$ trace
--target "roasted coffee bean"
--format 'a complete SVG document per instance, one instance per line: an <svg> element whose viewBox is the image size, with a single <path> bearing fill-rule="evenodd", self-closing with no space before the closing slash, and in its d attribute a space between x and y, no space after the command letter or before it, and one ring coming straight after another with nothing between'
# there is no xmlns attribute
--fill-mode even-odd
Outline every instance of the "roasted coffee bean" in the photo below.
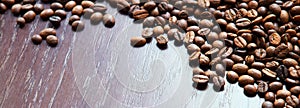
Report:
<svg viewBox="0 0 300 108"><path fill-rule="evenodd" d="M153 28L153 32L154 36L158 36L164 33L164 29L160 26L157 26Z"/></svg>
<svg viewBox="0 0 300 108"><path fill-rule="evenodd" d="M293 87L289 90L292 94L297 95L299 95L300 93L300 86L295 86Z"/></svg>
<svg viewBox="0 0 300 108"><path fill-rule="evenodd" d="M158 25L162 26L166 25L166 21L163 17L159 16L156 16L155 19L155 23Z"/></svg>
<svg viewBox="0 0 300 108"><path fill-rule="evenodd" d="M21 10L23 13L34 9L34 6L31 4L25 4L21 6Z"/></svg>
<svg viewBox="0 0 300 108"><path fill-rule="evenodd" d="M93 13L95 13L93 9L89 8L85 8L83 11L83 13L82 13L84 18L85 18L89 19Z"/></svg>
<svg viewBox="0 0 300 108"><path fill-rule="evenodd" d="M152 9L156 8L156 3L153 1L149 1L144 4L144 8L149 11L154 10Z"/></svg>
<svg viewBox="0 0 300 108"><path fill-rule="evenodd" d="M43 39L40 35L36 34L37 35L33 35L31 38L31 41L35 44L40 44L41 43Z"/></svg>
<svg viewBox="0 0 300 108"><path fill-rule="evenodd" d="M298 66L293 66L288 69L289 70L289 74L292 78L296 78L294 79L300 78L300 66L296 65Z"/></svg>
<svg viewBox="0 0 300 108"><path fill-rule="evenodd" d="M57 2L53 2L52 4L51 2L50 8L55 11L56 10L64 8L63 7L63 5L62 4Z"/></svg>
<svg viewBox="0 0 300 108"><path fill-rule="evenodd" d="M280 64L276 61L270 61L272 62L267 62L266 64L266 68L268 68L272 70L278 69L277 68Z"/></svg>
<svg viewBox="0 0 300 108"><path fill-rule="evenodd" d="M292 95L287 97L286 98L286 103L291 106L295 108L295 107L299 106L300 103L299 100L296 96Z"/></svg>
<svg viewBox="0 0 300 108"><path fill-rule="evenodd" d="M119 0L117 3L117 9L118 9L120 13L127 14L128 14L128 13L130 9L130 3L129 5L128 1L124 0Z"/></svg>
<svg viewBox="0 0 300 108"><path fill-rule="evenodd" d="M216 66L215 64L216 72L219 76L224 76L225 74L226 69L224 65L222 64L216 64L215 62ZM221 61L221 57L219 60L216 60L217 61ZM216 58L211 61L213 61L216 59L218 58Z"/></svg>
<svg viewBox="0 0 300 108"><path fill-rule="evenodd" d="M267 53L265 49L261 48L257 49L255 51L255 56L261 59L266 57L267 55Z"/></svg>
<svg viewBox="0 0 300 108"><path fill-rule="evenodd" d="M278 99L274 101L274 107L277 108L283 108L285 105L285 101L282 99Z"/></svg>
<svg viewBox="0 0 300 108"><path fill-rule="evenodd" d="M254 79L254 78L248 75L243 75L239 77L238 81L240 86L244 86L249 84L253 85L255 80Z"/></svg>
<svg viewBox="0 0 300 108"><path fill-rule="evenodd" d="M293 5L293 1L287 1L283 3L282 6L282 7L286 9L290 9Z"/></svg>
<svg viewBox="0 0 300 108"><path fill-rule="evenodd" d="M273 103L269 101L264 101L262 104L262 108L274 108Z"/></svg>
<svg viewBox="0 0 300 108"><path fill-rule="evenodd" d="M4 3L0 3L0 13L4 13L7 9L7 7Z"/></svg>
<svg viewBox="0 0 300 108"><path fill-rule="evenodd" d="M65 19L67 15L66 11L59 9L60 10L56 10L54 14L55 16L59 16L61 19Z"/></svg>
<svg viewBox="0 0 300 108"><path fill-rule="evenodd" d="M249 84L245 86L244 87L244 92L246 96L252 97L256 95L257 91L257 88L253 85Z"/></svg>
<svg viewBox="0 0 300 108"><path fill-rule="evenodd" d="M265 102L266 101L274 102L275 100L275 94L272 92L267 92L264 97L265 98Z"/></svg>
<svg viewBox="0 0 300 108"><path fill-rule="evenodd" d="M34 11L30 11L26 12L23 16L23 18L24 18L26 22L32 22L35 18L36 15Z"/></svg>
<svg viewBox="0 0 300 108"><path fill-rule="evenodd" d="M235 45L239 48L245 48L247 46L247 42L243 37L239 36L238 37L234 39L234 41Z"/></svg>
<svg viewBox="0 0 300 108"><path fill-rule="evenodd" d="M224 19L217 19L216 21L220 26L220 27L224 28L222 27L226 27L227 23L228 24L226 20Z"/></svg>
<svg viewBox="0 0 300 108"><path fill-rule="evenodd" d="M69 23L71 26L73 22L76 21L80 20L80 17L77 15L72 15L69 19Z"/></svg>
<svg viewBox="0 0 300 108"><path fill-rule="evenodd" d="M214 78L213 76L214 90L219 91L223 91L224 89L225 81L223 77L219 76L215 76Z"/></svg>
<svg viewBox="0 0 300 108"><path fill-rule="evenodd" d="M143 9L139 10L135 10L133 13L133 18L137 20L143 19L149 16L149 14L147 10Z"/></svg>
<svg viewBox="0 0 300 108"><path fill-rule="evenodd" d="M287 45L283 43L280 44L280 45L276 47L275 51L275 55L277 55L277 57L282 58L286 57L287 53L288 55L289 50Z"/></svg>
<svg viewBox="0 0 300 108"><path fill-rule="evenodd" d="M102 12L102 13L106 11L107 9L107 7L103 4L99 3L95 3L97 4L93 4L95 5L91 7L95 12Z"/></svg>
<svg viewBox="0 0 300 108"><path fill-rule="evenodd" d="M264 94L268 91L268 87L269 88L267 83L263 81L260 81L258 84L257 88L257 92L261 94Z"/></svg>
<svg viewBox="0 0 300 108"><path fill-rule="evenodd" d="M236 21L236 26L242 28L249 27L247 26L251 25L251 21L247 18L241 18L237 20Z"/></svg>
<svg viewBox="0 0 300 108"><path fill-rule="evenodd" d="M233 33L237 33L238 31L238 29L234 23L229 23L228 25L227 23L226 30L228 32Z"/></svg>
<svg viewBox="0 0 300 108"><path fill-rule="evenodd" d="M245 60L240 56L235 54L232 54L230 58L235 62L237 63L241 63Z"/></svg>
<svg viewBox="0 0 300 108"><path fill-rule="evenodd" d="M81 16L83 12L83 7L80 5L75 6L72 10L72 14L75 15Z"/></svg>
<svg viewBox="0 0 300 108"><path fill-rule="evenodd" d="M24 26L26 22L24 18L22 17L18 17L16 21L19 26L22 27Z"/></svg>
<svg viewBox="0 0 300 108"><path fill-rule="evenodd" d="M205 52L205 55L208 56L214 55L218 53L219 51L219 49L217 48L211 48L209 51Z"/></svg>
<svg viewBox="0 0 300 108"><path fill-rule="evenodd" d="M229 56L233 53L233 48L231 47L224 47L219 51L218 56L222 56L220 57L225 58Z"/></svg>
<svg viewBox="0 0 300 108"><path fill-rule="evenodd" d="M237 18L237 14L236 14L235 10L231 9L227 10L225 12L225 19L228 21L233 21Z"/></svg>
<svg viewBox="0 0 300 108"><path fill-rule="evenodd" d="M281 24L282 22L284 24L289 22L289 15L287 11L285 10L281 10L280 17Z"/></svg>
<svg viewBox="0 0 300 108"><path fill-rule="evenodd" d="M140 47L145 45L146 43L146 39L142 37L131 37L130 42L130 44L134 47Z"/></svg>
<svg viewBox="0 0 300 108"><path fill-rule="evenodd" d="M50 19L49 20L54 27L59 27L60 26L61 18L58 16L52 16L48 18Z"/></svg>
<svg viewBox="0 0 300 108"><path fill-rule="evenodd" d="M270 83L269 85L269 89L270 91L274 91L274 92L282 89L283 88L283 84L280 82L275 81L275 82Z"/></svg>
<svg viewBox="0 0 300 108"><path fill-rule="evenodd" d="M258 16L258 12L254 9L250 9L252 10L249 10L247 14L248 18L253 19L257 17Z"/></svg>
<svg viewBox="0 0 300 108"><path fill-rule="evenodd" d="M209 35L211 32L212 31L208 28L202 28L199 30L198 31L197 33L201 36L204 37Z"/></svg>
<svg viewBox="0 0 300 108"><path fill-rule="evenodd" d="M198 0L198 6L202 8L208 8L210 5L210 0Z"/></svg>
<svg viewBox="0 0 300 108"><path fill-rule="evenodd" d="M105 14L103 17L103 23L105 26L110 28L114 26L115 24L115 18L110 14Z"/></svg>
<svg viewBox="0 0 300 108"><path fill-rule="evenodd" d="M42 32L41 30L39 34L43 39L47 39L45 38L50 35L54 35L55 37L56 33L56 30L52 28L47 28L43 29Z"/></svg>
<svg viewBox="0 0 300 108"><path fill-rule="evenodd" d="M232 68L232 70L236 72L241 75L244 74L246 74L248 70L248 66L244 64L238 63L236 64L234 64Z"/></svg>
<svg viewBox="0 0 300 108"><path fill-rule="evenodd" d="M187 21L183 19L179 19L181 20L177 20L177 23L178 27L179 27L184 30L187 29L188 25Z"/></svg>
<svg viewBox="0 0 300 108"><path fill-rule="evenodd" d="M43 10L40 14L40 17L44 20L48 20L50 16L53 16L54 15L54 11L51 9L47 9Z"/></svg>
<svg viewBox="0 0 300 108"><path fill-rule="evenodd" d="M197 51L199 52L195 52L191 53L191 54L189 58L190 62L191 61L199 60L199 58L201 54L201 52Z"/></svg>
<svg viewBox="0 0 300 108"><path fill-rule="evenodd" d="M276 93L276 98L280 98L284 99L289 96L291 96L291 92L287 90L278 90Z"/></svg>
<svg viewBox="0 0 300 108"><path fill-rule="evenodd" d="M74 21L71 26L72 26L72 30L75 31L82 31L84 28L84 23L82 21L78 20L76 21Z"/></svg>
<svg viewBox="0 0 300 108"><path fill-rule="evenodd" d="M194 75L192 79L195 83L203 84L207 84L209 80L209 77L208 77L204 75Z"/></svg>
<svg viewBox="0 0 300 108"><path fill-rule="evenodd" d="M57 37L53 35L49 35L48 37L47 35L46 41L49 46L57 46L58 42L58 38Z"/></svg>
<svg viewBox="0 0 300 108"><path fill-rule="evenodd" d="M232 71L228 71L226 75L226 78L228 82L232 83L236 83L238 81L239 77L239 76L236 72Z"/></svg>
<svg viewBox="0 0 300 108"><path fill-rule="evenodd" d="M295 80L290 78L287 78L283 81L285 81L287 86L290 87L296 86L300 84L299 80Z"/></svg>
<svg viewBox="0 0 300 108"><path fill-rule="evenodd" d="M293 15L299 15L300 13L299 11L300 7L300 6L295 6L290 9L290 13Z"/></svg>
<svg viewBox="0 0 300 108"><path fill-rule="evenodd" d="M268 12L266 7L262 6L257 9L258 14L263 15L261 16L265 16L267 13Z"/></svg>
<svg viewBox="0 0 300 108"><path fill-rule="evenodd" d="M151 38L153 34L153 29L151 28L144 28L142 32L142 37L147 38Z"/></svg>
<svg viewBox="0 0 300 108"><path fill-rule="evenodd" d="M71 10L76 6L76 2L74 1L69 1L65 4L64 8L65 6L65 9L70 11Z"/></svg>
<svg viewBox="0 0 300 108"><path fill-rule="evenodd" d="M269 40L272 45L278 46L280 44L281 40L281 36L277 33L273 33L269 36Z"/></svg>
<svg viewBox="0 0 300 108"><path fill-rule="evenodd" d="M89 8L94 6L94 2L90 1L82 1L81 4L83 8Z"/></svg>
<svg viewBox="0 0 300 108"><path fill-rule="evenodd" d="M92 24L99 24L103 17L103 14L99 12L96 12L92 14L90 18L91 25Z"/></svg>
<svg viewBox="0 0 300 108"><path fill-rule="evenodd" d="M155 18L156 17L150 16L146 18L145 19L143 22L143 26L147 27L151 27L155 25Z"/></svg>
<svg viewBox="0 0 300 108"><path fill-rule="evenodd" d="M205 73L201 68L197 67L198 68L193 68L193 75L205 75Z"/></svg>
<svg viewBox="0 0 300 108"><path fill-rule="evenodd" d="M206 36L207 41L210 43L212 43L214 41L218 40L218 38L219 38L217 33L215 32L211 32L207 35L209 36Z"/></svg>
<svg viewBox="0 0 300 108"><path fill-rule="evenodd" d="M253 29L252 32L254 35L261 37L266 37L267 35L263 30L259 29Z"/></svg>
<svg viewBox="0 0 300 108"><path fill-rule="evenodd" d="M247 71L248 75L252 76L254 79L258 80L262 78L262 72L259 70L252 68Z"/></svg>
<svg viewBox="0 0 300 108"><path fill-rule="evenodd" d="M156 37L157 44L160 45L167 45L168 41L168 38L163 36L164 35L159 35L161 36Z"/></svg>
<svg viewBox="0 0 300 108"><path fill-rule="evenodd" d="M278 4L272 3L274 4L269 5L269 10L273 13L277 15L279 15L281 12L281 8Z"/></svg>
<svg viewBox="0 0 300 108"><path fill-rule="evenodd" d="M288 70L286 66L282 65L280 65L276 70L277 76L282 80L284 80L288 75Z"/></svg>
<svg viewBox="0 0 300 108"><path fill-rule="evenodd" d="M289 67L293 66L297 66L298 64L299 63L295 60L291 58L287 58L282 61L285 66Z"/></svg>
<svg viewBox="0 0 300 108"><path fill-rule="evenodd" d="M11 8L11 12L15 15L19 15L20 14L22 5L20 4L14 4ZM1 6L0 5L0 7L1 7ZM1 10L1 9L0 8L0 10Z"/></svg>
<svg viewBox="0 0 300 108"><path fill-rule="evenodd" d="M268 78L275 79L277 76L276 77L277 73L267 68L263 68L265 69L262 69L262 73Z"/></svg>
<svg viewBox="0 0 300 108"><path fill-rule="evenodd" d="M210 61L210 60L207 56L203 55L200 55L199 61L200 65L206 66L209 65Z"/></svg>
<svg viewBox="0 0 300 108"><path fill-rule="evenodd" d="M191 53L196 52L200 52L201 51L200 47L195 44L191 44L187 46L188 52Z"/></svg>
<svg viewBox="0 0 300 108"><path fill-rule="evenodd" d="M190 31L186 33L184 40L185 43L188 44L192 43L196 35L195 34L193 31Z"/></svg>

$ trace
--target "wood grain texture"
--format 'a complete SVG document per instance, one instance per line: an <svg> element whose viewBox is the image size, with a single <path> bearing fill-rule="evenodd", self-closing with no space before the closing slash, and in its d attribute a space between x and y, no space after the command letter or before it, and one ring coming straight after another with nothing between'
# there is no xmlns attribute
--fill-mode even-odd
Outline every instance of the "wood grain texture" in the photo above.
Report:
<svg viewBox="0 0 300 108"><path fill-rule="evenodd" d="M35 45L31 42L30 37L48 26L48 22L43 21L37 16L35 21L28 24L23 28L19 28L16 24L16 18L8 11L0 17L0 108L20 108L37 107L60 108L64 107L85 108L91 107L112 108L152 107L165 108L171 107L178 108L238 108L242 107L249 108L256 108L260 107L263 100L257 96L253 98L249 98L244 95L242 89L236 84L230 84L226 82L225 90L221 92L215 92L210 84L206 90L199 91L193 88L191 79L192 75L192 69L188 64L188 55L184 46L175 46L172 41L166 50L160 50L153 41L141 48L132 48L129 43L130 37L140 35L142 26L126 16L119 14L116 9L109 7L108 12L116 17L116 24L114 28L105 28L102 23L98 25L91 25L87 19L83 19L86 25L84 31L74 33L66 20L62 22L61 27L56 31L60 40L58 46L54 48L48 46L45 41L40 45ZM72 15L69 12L68 16Z"/></svg>

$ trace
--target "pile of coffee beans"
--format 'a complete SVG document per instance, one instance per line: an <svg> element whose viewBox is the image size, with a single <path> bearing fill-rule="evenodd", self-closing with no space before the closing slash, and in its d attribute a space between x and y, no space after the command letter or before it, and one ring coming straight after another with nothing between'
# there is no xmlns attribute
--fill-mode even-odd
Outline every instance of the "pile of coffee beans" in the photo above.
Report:
<svg viewBox="0 0 300 108"><path fill-rule="evenodd" d="M258 95L266 100L262 105L263 108L293 108L300 107L300 68L299 64L300 60L300 0L197 0L157 0L153 1L147 0L106 0L111 6L117 8L121 14L127 15L135 20L140 20L143 25L143 30L141 36L131 37L130 42L133 47L140 47L145 45L149 39L155 38L157 45L161 48L166 48L168 42L174 40L175 44L180 45L185 45L189 54L190 65L194 68L192 79L196 85L196 89L205 89L209 83L213 83L214 90L218 91L222 91L226 82L225 77L229 83L236 83L244 89L244 95L251 97ZM58 42L54 28L58 28L62 20L66 18L67 11L71 11L72 15L69 19L69 23L74 31L80 31L84 29L84 23L80 21L81 17L90 19L90 24L98 24L102 21L105 26L110 28L114 26L115 20L112 15L105 13L107 7L103 4L94 1L82 0L69 1L63 0L42 0L43 3L50 3L50 9L44 9L43 4L39 4L34 0L25 0L21 1L9 0L1 0L0 5L0 13L4 13L9 8L14 15L18 16L17 23L22 26L29 22L33 21L38 14L43 19L51 22L52 27L42 30L40 34L32 36L32 42L37 44L41 43L44 38L50 46L56 46Z"/></svg>

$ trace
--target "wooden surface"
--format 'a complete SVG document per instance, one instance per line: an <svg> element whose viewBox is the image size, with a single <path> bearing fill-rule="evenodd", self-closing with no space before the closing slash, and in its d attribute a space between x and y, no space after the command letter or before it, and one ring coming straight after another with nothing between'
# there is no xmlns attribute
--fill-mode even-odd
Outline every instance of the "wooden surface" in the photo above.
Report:
<svg viewBox="0 0 300 108"><path fill-rule="evenodd" d="M45 41L40 45L35 45L31 42L30 37L48 26L49 22L41 21L38 15L35 21L26 25L24 28L18 28L15 21L17 19L8 11L0 17L0 108L54 107L59 108L67 107L86 108L90 107L113 108L153 107L164 108L240 108L259 108L263 100L258 97L250 98L246 97L243 93L243 89L236 84L230 84L226 82L225 90L221 92L217 92L212 89L212 85L210 83L207 89L202 91L194 89L192 85L192 69L189 65L188 60L188 55L184 46L175 46L171 40L166 50L160 50L153 41L141 48L132 48L129 42L130 36L139 36L143 27L139 24L134 24L132 19L117 12L115 8L109 8L108 13L113 14L116 18L116 24L114 28L105 28L102 23L98 25L91 25L87 19L83 19L86 24L84 31L74 33L66 21L63 21L61 26L57 31L60 41L58 46L54 48L47 46Z"/></svg>

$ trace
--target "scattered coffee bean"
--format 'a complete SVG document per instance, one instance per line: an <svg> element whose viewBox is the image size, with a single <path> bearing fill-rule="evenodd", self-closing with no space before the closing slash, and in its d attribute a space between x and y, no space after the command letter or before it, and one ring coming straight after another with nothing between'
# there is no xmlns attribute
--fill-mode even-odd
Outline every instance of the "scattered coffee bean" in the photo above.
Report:
<svg viewBox="0 0 300 108"><path fill-rule="evenodd" d="M44 20L48 20L50 16L53 16L54 15L54 11L51 9L47 9L43 10L40 14L40 17Z"/></svg>
<svg viewBox="0 0 300 108"><path fill-rule="evenodd" d="M80 5L75 6L72 10L72 14L75 15L81 16L83 12L83 7Z"/></svg>
<svg viewBox="0 0 300 108"><path fill-rule="evenodd" d="M46 41L49 46L56 46L58 43L58 38L57 37L53 35L49 35L48 37L47 35Z"/></svg>
<svg viewBox="0 0 300 108"><path fill-rule="evenodd" d="M275 100L275 94L272 92L268 92L266 93L264 99L265 97L265 101L269 101L274 102Z"/></svg>
<svg viewBox="0 0 300 108"><path fill-rule="evenodd" d="M167 45L168 41L168 38L163 36L164 35L159 35L161 36L156 37L157 44L160 45Z"/></svg>
<svg viewBox="0 0 300 108"><path fill-rule="evenodd" d="M248 75L243 75L239 77L238 81L240 86L244 86L248 84L249 84L253 85L254 83L254 78Z"/></svg>
<svg viewBox="0 0 300 108"><path fill-rule="evenodd" d="M58 16L52 16L48 18L50 19L49 20L54 27L59 27L60 25L60 23L62 19Z"/></svg>
<svg viewBox="0 0 300 108"><path fill-rule="evenodd" d="M40 35L36 34L37 35L33 35L31 38L32 42L35 44L40 44L41 43L43 39Z"/></svg>
<svg viewBox="0 0 300 108"><path fill-rule="evenodd" d="M84 28L84 23L82 21L78 20L79 21L74 21L71 26L72 26L72 30L75 31L82 31Z"/></svg>
<svg viewBox="0 0 300 108"><path fill-rule="evenodd" d="M52 35L56 36L56 30L52 28L47 28L43 29L42 31L40 31L39 35L44 39L46 39L47 36Z"/></svg>
<svg viewBox="0 0 300 108"><path fill-rule="evenodd" d="M103 17L103 23L105 26L110 28L114 26L115 24L115 18L110 14L105 14Z"/></svg>
<svg viewBox="0 0 300 108"><path fill-rule="evenodd" d="M92 24L99 24L100 22L103 18L103 14L99 12L96 12L92 14L90 18L91 25Z"/></svg>
<svg viewBox="0 0 300 108"><path fill-rule="evenodd" d="M141 37L132 37L130 40L130 44L135 47L140 47L145 45L146 43L146 39Z"/></svg>
<svg viewBox="0 0 300 108"><path fill-rule="evenodd" d="M284 99L289 96L291 96L291 92L286 90L278 90L276 93L276 98L280 98Z"/></svg>
<svg viewBox="0 0 300 108"><path fill-rule="evenodd" d="M22 27L24 26L26 22L24 18L22 17L18 17L16 21L19 26Z"/></svg>
<svg viewBox="0 0 300 108"><path fill-rule="evenodd" d="M256 95L257 91L257 88L253 85L249 84L245 86L244 87L244 93L248 96L252 97ZM259 90L258 91L259 93Z"/></svg>
<svg viewBox="0 0 300 108"><path fill-rule="evenodd" d="M196 83L205 84L207 84L209 80L209 78L207 76L203 75L194 75L192 80Z"/></svg>
<svg viewBox="0 0 300 108"><path fill-rule="evenodd" d="M74 1L70 1L66 3L64 7L65 7L65 9L70 11L71 10L76 6L76 2Z"/></svg>
<svg viewBox="0 0 300 108"><path fill-rule="evenodd" d="M36 15L34 11L30 11L26 12L23 16L23 18L24 18L26 22L32 22L35 18Z"/></svg>
<svg viewBox="0 0 300 108"><path fill-rule="evenodd" d="M11 8L11 12L15 15L19 15L20 14L22 5L20 4L14 4ZM1 9L0 8L0 10L1 10Z"/></svg>

